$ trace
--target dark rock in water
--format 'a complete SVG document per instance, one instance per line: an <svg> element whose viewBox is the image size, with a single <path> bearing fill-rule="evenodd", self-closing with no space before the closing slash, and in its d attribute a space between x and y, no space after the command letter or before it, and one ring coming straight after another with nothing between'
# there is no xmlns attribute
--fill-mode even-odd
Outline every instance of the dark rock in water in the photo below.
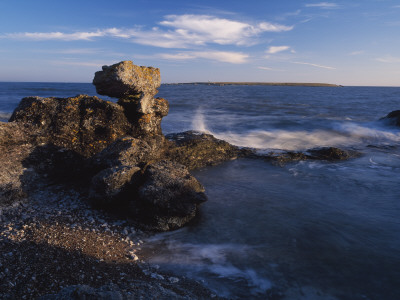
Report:
<svg viewBox="0 0 400 300"><path fill-rule="evenodd" d="M360 156L360 153L359 153L355 151L350 151L344 150L334 147L323 147L321 148L316 148L307 150L307 151L310 155L306 158L311 159L315 159L332 161L337 160L343 160L351 158Z"/></svg>
<svg viewBox="0 0 400 300"><path fill-rule="evenodd" d="M400 126L400 110L396 110L391 112L386 116L383 118L380 119L382 120L388 120L391 125Z"/></svg>
<svg viewBox="0 0 400 300"><path fill-rule="evenodd" d="M69 98L50 98L30 97L24 98L15 110L8 122L23 124L30 128L36 144L52 144L56 146L72 150L83 156L88 157L102 150L119 137L131 134L134 130L134 125L128 122L125 116L123 108L117 104L107 101L102 100L94 96L81 95Z"/></svg>
<svg viewBox="0 0 400 300"><path fill-rule="evenodd" d="M247 157L256 158L262 158L269 161L275 162L279 164L283 164L295 161L306 160L324 160L331 161L344 160L361 156L361 153L351 150L345 150L334 147L323 147L319 148L315 148L307 150L303 152L291 151L286 151L278 153L257 154L257 152L254 152Z"/></svg>
<svg viewBox="0 0 400 300"><path fill-rule="evenodd" d="M182 133L170 134L165 137L171 142L170 146L166 151L166 157L171 160L178 162L183 165L184 165L190 169L213 165L236 158L244 153L240 148L232 145L222 140L217 139L212 135L194 131L187 131Z"/></svg>
<svg viewBox="0 0 400 300"><path fill-rule="evenodd" d="M134 213L142 217L145 222L149 224L150 228L156 230L165 231L179 228L192 219L196 214L198 205L206 201L207 199L204 193L204 188L194 177L190 175L186 167L175 162L165 160L149 165L144 174L144 182L140 187L138 191L139 201L131 202L131 208Z"/></svg>

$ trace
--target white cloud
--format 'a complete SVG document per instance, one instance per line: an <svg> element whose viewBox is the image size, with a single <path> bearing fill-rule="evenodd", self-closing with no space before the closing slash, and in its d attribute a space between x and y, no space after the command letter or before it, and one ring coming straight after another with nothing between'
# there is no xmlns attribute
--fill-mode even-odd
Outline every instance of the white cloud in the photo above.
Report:
<svg viewBox="0 0 400 300"><path fill-rule="evenodd" d="M66 41L87 40L91 40L96 37L100 37L105 36L108 32L99 30L94 32L76 32L72 33L52 32L45 33L39 32L34 32L12 33L1 36L3 38L23 39L38 40L62 40Z"/></svg>
<svg viewBox="0 0 400 300"><path fill-rule="evenodd" d="M328 2L322 2L318 3L313 3L305 4L305 7L316 7L324 9L334 9L339 7L336 3Z"/></svg>
<svg viewBox="0 0 400 300"><path fill-rule="evenodd" d="M159 57L170 60L190 60L199 58L212 60L229 63L238 64L246 63L249 57L249 55L239 52L215 51L190 51L186 52L182 52L174 54L160 54Z"/></svg>
<svg viewBox="0 0 400 300"><path fill-rule="evenodd" d="M255 43L255 37L264 32L280 32L292 30L295 27L266 22L254 24L206 15L188 15L172 15L166 16L164 20L158 24L165 28L154 27L150 30L144 30L138 26L129 29L123 28L109 28L90 32L80 31L71 33L55 32L33 32L11 33L0 36L2 38L26 39L35 40L60 40L69 41L84 40L89 41L95 38L106 37L129 39L135 43L165 48L185 48L213 43L221 45L251 45Z"/></svg>
<svg viewBox="0 0 400 300"><path fill-rule="evenodd" d="M336 68L328 66L321 65L312 63L302 62L291 62L295 64L308 65L319 68L330 69L336 69Z"/></svg>
<svg viewBox="0 0 400 300"><path fill-rule="evenodd" d="M377 58L376 60L380 62L387 63L400 63L400 57L386 56L385 57Z"/></svg>
<svg viewBox="0 0 400 300"><path fill-rule="evenodd" d="M266 52L269 54L274 54L284 51L288 50L291 48L288 46L271 46L271 48L270 46Z"/></svg>

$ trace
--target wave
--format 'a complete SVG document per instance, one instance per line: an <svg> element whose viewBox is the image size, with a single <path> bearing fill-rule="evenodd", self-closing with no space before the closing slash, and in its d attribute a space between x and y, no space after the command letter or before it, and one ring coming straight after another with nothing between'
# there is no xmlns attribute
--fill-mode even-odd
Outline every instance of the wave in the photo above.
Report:
<svg viewBox="0 0 400 300"><path fill-rule="evenodd" d="M285 150L300 151L312 148L321 147L356 147L372 145L377 146L386 146L400 143L400 131L381 122L373 122L362 124L347 122L342 123L338 122L333 122L323 129L308 129L290 130L284 129L258 130L254 130L242 132L229 131L223 132L210 130L205 121L203 113L200 108L196 113L192 125L194 130L200 131L213 134L217 138L222 139L232 144L242 147L248 147L260 149Z"/></svg>

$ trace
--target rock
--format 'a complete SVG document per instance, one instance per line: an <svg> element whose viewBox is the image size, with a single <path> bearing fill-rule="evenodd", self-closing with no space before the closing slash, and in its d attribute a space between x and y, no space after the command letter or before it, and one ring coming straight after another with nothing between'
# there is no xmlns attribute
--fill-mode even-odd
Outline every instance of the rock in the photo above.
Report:
<svg viewBox="0 0 400 300"><path fill-rule="evenodd" d="M275 162L279 164L283 164L294 161L305 160L325 160L329 161L344 160L361 156L361 152L350 150L345 150L334 147L323 147L317 148L309 149L303 152L289 151L285 151L277 153L257 154L257 152L253 152L249 157L254 158L262 158L266 160Z"/></svg>
<svg viewBox="0 0 400 300"><path fill-rule="evenodd" d="M212 135L194 131L187 131L182 133L170 134L165 137L171 142L168 149L166 151L166 157L171 160L179 163L191 169L218 164L219 163L237 158L238 156L242 156L245 151L222 140L217 139Z"/></svg>
<svg viewBox="0 0 400 300"><path fill-rule="evenodd" d="M164 138L157 138L144 140L127 136L117 140L102 151L91 158L89 168L100 170L117 166L133 166L146 164L150 161L156 160L161 157L164 144Z"/></svg>
<svg viewBox="0 0 400 300"><path fill-rule="evenodd" d="M310 159L329 160L327 161L344 160L360 156L360 153L355 151L344 150L334 147L323 147L321 148L316 148L307 150L307 151L310 155L306 158Z"/></svg>
<svg viewBox="0 0 400 300"><path fill-rule="evenodd" d="M391 112L386 116L382 118L381 119L381 120L385 120L389 122L389 124L397 126L400 126L400 110L396 110Z"/></svg>
<svg viewBox="0 0 400 300"><path fill-rule="evenodd" d="M131 61L122 61L122 62L109 66L103 66L101 71L96 72L93 81L93 83L96 87L97 92L101 95L106 95L111 97L122 98L126 96L136 96L140 97L145 96L153 97L157 94L157 90L161 83L160 72L158 68L138 66L134 65Z"/></svg>
<svg viewBox="0 0 400 300"><path fill-rule="evenodd" d="M159 68L136 66L130 61L123 61L110 66L103 66L101 71L96 72L93 82L99 94L119 98L118 102L124 109L127 117L131 123L136 124L136 135L161 135L161 119L168 114L168 102L162 98L154 98L158 91L157 89L161 84Z"/></svg>
<svg viewBox="0 0 400 300"><path fill-rule="evenodd" d="M119 201L122 201L121 195L128 184L130 184L134 175L138 173L141 169L135 166L119 166L106 169L100 172L92 178L89 192L89 196L91 203L97 207L106 207L120 205Z"/></svg>
<svg viewBox="0 0 400 300"><path fill-rule="evenodd" d="M198 205L206 201L207 199L204 193L204 188L194 177L190 175L186 167L175 162L163 160L159 162L149 165L144 174L144 183L139 187L138 194L139 200L131 202L131 209L136 216L143 218L144 222L148 223L152 230L156 230L165 231L179 228L196 216Z"/></svg>
<svg viewBox="0 0 400 300"><path fill-rule="evenodd" d="M134 129L125 116L123 108L117 104L107 101L102 100L94 96L81 95L69 98L51 98L29 97L23 99L15 110L9 121L13 123L23 124L31 130L30 139L33 139L35 144L52 144L59 147L72 150L85 157L89 157L103 149L118 138L132 133Z"/></svg>

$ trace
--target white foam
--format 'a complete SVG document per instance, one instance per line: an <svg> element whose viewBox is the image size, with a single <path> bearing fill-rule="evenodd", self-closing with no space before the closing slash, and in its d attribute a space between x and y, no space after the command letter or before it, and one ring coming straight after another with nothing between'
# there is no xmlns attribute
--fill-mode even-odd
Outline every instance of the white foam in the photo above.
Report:
<svg viewBox="0 0 400 300"><path fill-rule="evenodd" d="M204 115L203 110L202 108L198 108L192 122L192 126L194 130L202 132L211 133L206 126L206 123L204 119Z"/></svg>
<svg viewBox="0 0 400 300"><path fill-rule="evenodd" d="M394 131L390 129L377 127L367 127L370 123L365 126L349 123L337 124L331 129L317 129L309 131L303 130L287 131L289 130L260 130L243 133L226 132L224 133L214 133L216 137L225 140L234 145L245 147L250 147L262 149L304 150L317 147L339 147L367 145L369 144L376 145L392 145L400 142L400 131Z"/></svg>

